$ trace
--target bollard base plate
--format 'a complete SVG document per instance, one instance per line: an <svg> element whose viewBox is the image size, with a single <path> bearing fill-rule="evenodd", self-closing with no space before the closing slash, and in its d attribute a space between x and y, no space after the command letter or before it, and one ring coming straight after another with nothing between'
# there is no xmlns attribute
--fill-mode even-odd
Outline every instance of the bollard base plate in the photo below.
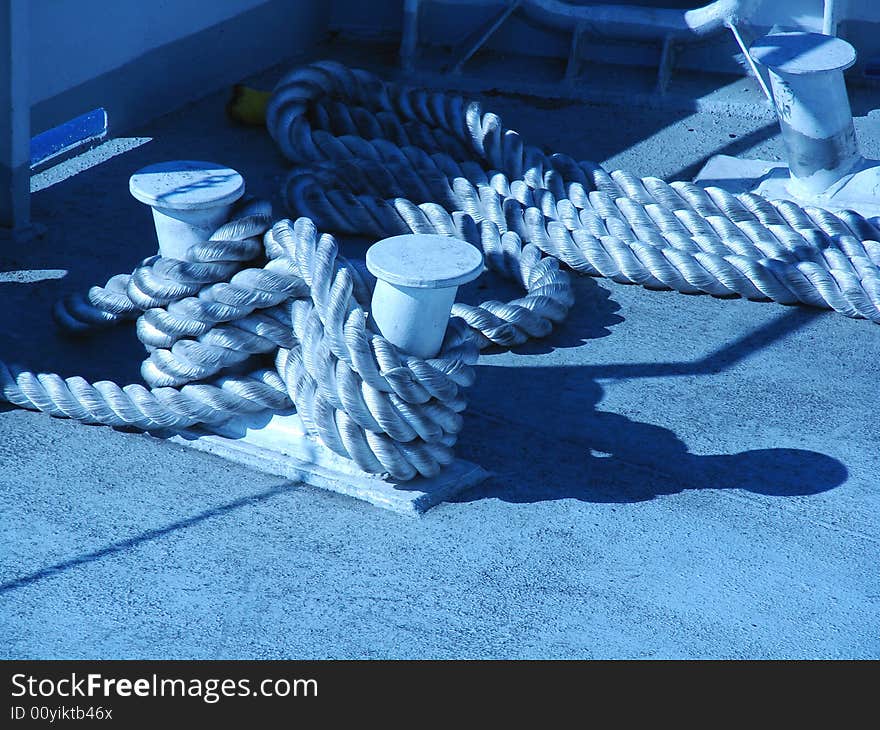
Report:
<svg viewBox="0 0 880 730"><path fill-rule="evenodd" d="M739 158L725 155L717 155L710 158L694 179L694 183L702 187L720 187L734 194L749 192L757 193L771 200L791 200L799 204L826 208L830 210L853 210L876 223L880 215L880 164L876 161L867 161L853 173L846 176L824 193L812 196L795 194L790 189L789 167L783 162Z"/></svg>
<svg viewBox="0 0 880 730"><path fill-rule="evenodd" d="M438 476L430 478L421 477L405 482L396 481L390 477L363 472L352 462L335 454L304 432L303 426L294 412L271 416L239 418L221 427L214 433L196 427L169 437L172 442L212 454L253 469L349 496L404 515L419 516L432 507L487 479L488 473L480 467L467 461L457 460L445 467Z"/></svg>

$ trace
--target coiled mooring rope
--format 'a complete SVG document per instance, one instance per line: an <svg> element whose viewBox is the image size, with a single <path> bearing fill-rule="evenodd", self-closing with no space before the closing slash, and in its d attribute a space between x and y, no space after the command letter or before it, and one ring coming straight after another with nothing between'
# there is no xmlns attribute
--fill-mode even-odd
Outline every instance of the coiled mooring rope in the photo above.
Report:
<svg viewBox="0 0 880 730"><path fill-rule="evenodd" d="M289 210L301 218L274 223L265 204L248 202L206 242L190 251L187 262L153 256L134 271L57 305L56 319L74 332L137 317L137 334L149 351L141 372L150 389L14 370L0 363L0 395L17 405L83 421L151 430L180 429L198 423L216 424L239 414L296 407L307 428L327 446L370 472L387 472L399 479L434 474L451 459L479 346L516 344L548 334L572 306L572 289L560 262L578 272L651 288L814 305L880 323L880 229L854 212L834 213L748 194L734 196L722 190L629 175L528 146L495 115L455 95L404 87L330 61L295 69L277 85L267 111L267 128L294 167L282 191ZM368 311L372 283L361 267L342 258L334 238L316 229L378 237L407 233L454 235L481 247L488 267L515 279L526 295L508 303L456 304L441 354L427 361L401 353L371 328Z"/></svg>

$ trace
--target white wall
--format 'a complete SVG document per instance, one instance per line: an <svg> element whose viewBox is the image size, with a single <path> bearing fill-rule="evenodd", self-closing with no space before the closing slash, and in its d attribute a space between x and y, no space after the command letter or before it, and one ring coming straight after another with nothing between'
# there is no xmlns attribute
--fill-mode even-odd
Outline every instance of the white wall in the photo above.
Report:
<svg viewBox="0 0 880 730"><path fill-rule="evenodd" d="M328 0L27 0L30 36L30 98L32 109L32 133L37 133L97 107L107 108L111 130L119 131L144 122L182 104L302 53L325 36L330 12Z"/></svg>
<svg viewBox="0 0 880 730"><path fill-rule="evenodd" d="M756 26L771 27L775 25L798 27L810 31L821 32L824 4L823 0L764 0L758 8L751 20Z"/></svg>
<svg viewBox="0 0 880 730"><path fill-rule="evenodd" d="M30 137L97 108L106 109L110 133L121 133L179 106L277 64L302 59L327 32L331 0L0 0L0 229L26 230L29 220L29 153Z"/></svg>
<svg viewBox="0 0 880 730"><path fill-rule="evenodd" d="M266 0L29 0L31 103L42 101L127 63L147 52L197 32L263 4Z"/></svg>

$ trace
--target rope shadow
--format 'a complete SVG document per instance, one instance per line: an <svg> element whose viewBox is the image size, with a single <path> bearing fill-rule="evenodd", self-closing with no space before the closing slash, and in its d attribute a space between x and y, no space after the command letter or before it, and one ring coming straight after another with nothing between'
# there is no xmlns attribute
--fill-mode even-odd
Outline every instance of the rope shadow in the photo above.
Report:
<svg viewBox="0 0 880 730"><path fill-rule="evenodd" d="M618 313L622 307L611 297L609 289L600 285L596 278L572 274L572 286L578 304L570 309L564 321L556 326L551 337L540 339L531 339L520 345L508 349L513 353L526 355L547 353L559 349L576 348L591 340L609 336L612 332L611 328L625 321L624 317ZM458 300L470 304L476 304L487 299L487 292L500 299L514 299L522 293L514 284L494 272L488 271L477 280L460 289ZM484 355L502 351L506 348L490 347L483 351Z"/></svg>

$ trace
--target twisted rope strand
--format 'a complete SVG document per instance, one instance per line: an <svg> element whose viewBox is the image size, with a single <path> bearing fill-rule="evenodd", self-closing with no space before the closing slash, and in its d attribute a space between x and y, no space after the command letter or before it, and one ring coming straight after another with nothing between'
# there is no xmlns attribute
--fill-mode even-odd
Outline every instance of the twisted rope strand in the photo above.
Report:
<svg viewBox="0 0 880 730"><path fill-rule="evenodd" d="M138 317L144 310L165 305L196 293L206 284L226 280L245 263L253 260L263 252L261 237L271 224L271 206L264 201L248 200L239 204L233 211L233 220L219 228L208 241L190 248L186 262L158 256L149 257L129 275L117 275L111 278L104 287L93 286L86 296L72 295L56 303L53 313L58 324L62 329L75 334L87 332L97 327L108 326L123 320Z"/></svg>
<svg viewBox="0 0 880 730"><path fill-rule="evenodd" d="M323 227L343 232L368 231L374 236L426 230L425 221L413 204L400 199L441 201L446 208L466 212L478 222L492 221L502 236L510 231L576 271L645 287L819 306L880 323L880 229L851 210L837 214L814 208L803 209L789 201L770 201L753 194L733 195L719 188L702 188L687 182L666 183L656 178L639 179L621 170L609 173L593 162L577 162L562 154L547 155L524 144L516 132L504 128L499 117L455 96L387 84L366 72L351 70L333 62L321 62L289 73L277 87L267 113L267 127L285 155L297 165L285 184L284 197L290 210L313 218ZM498 325L498 313L512 314L518 310L484 306L480 316L472 313L470 322Z"/></svg>
<svg viewBox="0 0 880 730"><path fill-rule="evenodd" d="M569 274L561 268L649 288L813 305L880 322L880 229L851 210L836 214L791 203L614 171L528 146L495 115L458 96L400 86L332 62L321 62L291 71L277 86L267 111L267 128L294 167L281 192L295 219L274 223L266 203L246 202L207 241L192 248L184 261L152 256L133 271L56 306L58 323L75 333L137 317L137 333L149 352L141 371L150 388L32 373L0 364L0 397L17 405L91 423L154 430L180 429L199 423L215 425L237 415L295 407L308 431L326 446L369 472L388 473L400 480L433 475L451 461L480 347L509 346L548 334L574 304ZM487 267L521 285L525 294L509 302L455 303L440 354L424 360L401 353L374 329L368 312L373 282L360 265L342 258L336 240L318 229L380 237L409 232L456 236L482 249Z"/></svg>
<svg viewBox="0 0 880 730"><path fill-rule="evenodd" d="M92 423L149 430L181 429L198 423L219 424L233 416L296 407L308 429L328 447L369 471L388 473L401 480L434 475L453 458L451 449L462 426L463 390L473 382L478 349L465 323L453 319L439 355L426 361L404 355L369 327L366 305L372 295L370 281L340 256L334 238L320 234L310 220L303 218L294 223L283 219L266 232L264 254L270 260L261 268L241 269L225 282L206 284L193 296L178 298L163 308L148 309L138 321L138 331L150 351L141 371L151 390L138 385L125 386L23 371L0 364L0 395L19 406ZM256 367L258 358L275 353L275 370ZM184 271L175 264L164 271ZM221 232L237 228L226 223Z"/></svg>

